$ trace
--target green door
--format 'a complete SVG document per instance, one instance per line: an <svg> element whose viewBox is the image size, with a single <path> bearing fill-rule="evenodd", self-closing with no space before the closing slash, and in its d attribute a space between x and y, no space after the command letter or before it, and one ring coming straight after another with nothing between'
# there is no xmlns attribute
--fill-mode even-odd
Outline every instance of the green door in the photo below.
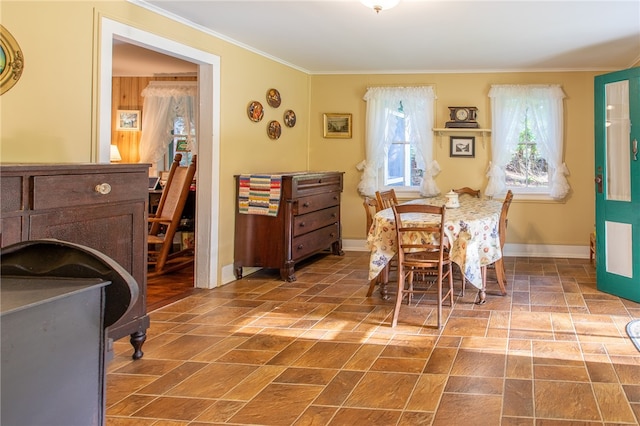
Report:
<svg viewBox="0 0 640 426"><path fill-rule="evenodd" d="M602 291L635 301L640 303L640 153L638 153L638 141L640 137L640 67L629 69L595 77L595 151L596 227L596 262L597 288Z"/></svg>

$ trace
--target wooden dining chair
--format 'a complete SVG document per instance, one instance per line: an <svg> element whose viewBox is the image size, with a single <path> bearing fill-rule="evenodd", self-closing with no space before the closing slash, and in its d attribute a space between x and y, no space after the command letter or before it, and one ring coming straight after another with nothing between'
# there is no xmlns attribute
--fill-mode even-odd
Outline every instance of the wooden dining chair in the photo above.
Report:
<svg viewBox="0 0 640 426"><path fill-rule="evenodd" d="M513 194L511 190L508 190L503 202L499 222L499 230L498 228L501 250L503 251L506 239L506 234L508 222L508 218L507 218L510 205L513 199ZM504 265L504 252L502 257L494 264L496 273L496 277L501 290L502 295L506 295L506 286L507 282L506 277L506 271Z"/></svg>
<svg viewBox="0 0 640 426"><path fill-rule="evenodd" d="M437 307L437 328L442 327L442 302L448 299L451 306L453 306L453 285L452 262L449 256L449 245L444 230L446 207L412 204L392 206L396 225L396 233L398 244L397 292L395 306L391 323L391 327L396 327L401 305L406 295L409 306L413 295L417 293L433 293L435 288ZM427 215L433 215L433 223L429 222L423 225L417 226L406 225L401 215L408 213ZM448 283L448 289L443 293L443 283L446 279ZM414 280L418 274L424 281L419 282ZM417 232L420 237L415 238Z"/></svg>
<svg viewBox="0 0 640 426"><path fill-rule="evenodd" d="M363 203L366 215L366 232L368 234L372 226L375 214L380 210L379 204L377 198L365 196ZM370 282L369 288L367 293L367 297L370 297L373 293L375 286L388 281L389 273L391 269L395 267L396 262L394 258L380 275L372 280ZM381 294L383 298L386 298L386 289L381 289Z"/></svg>
<svg viewBox="0 0 640 426"><path fill-rule="evenodd" d="M384 191L376 191L376 197L378 204L378 210L382 210L393 206L399 204L395 191L392 187L391 189Z"/></svg>
<svg viewBox="0 0 640 426"><path fill-rule="evenodd" d="M477 198L480 198L480 190L475 190L471 188L467 187L463 187L456 189L452 189L452 191L460 195L467 194Z"/></svg>
<svg viewBox="0 0 640 426"><path fill-rule="evenodd" d="M479 303L484 303L486 288L483 286L486 285L486 277L487 269L491 268L495 269L496 277L502 295L505 296L507 294L506 289L507 280L506 279L506 271L504 265L504 252L502 257L492 264L482 267L482 275L483 287L480 292L480 299ZM498 227L499 239L502 252L503 251L506 238L506 232L508 221L507 217L510 205L513 198L513 194L511 190L508 190L502 205Z"/></svg>
<svg viewBox="0 0 640 426"><path fill-rule="evenodd" d="M181 269L192 264L194 260L193 249L189 248L173 252L173 240L179 226L183 210L187 200L192 182L196 171L196 155L192 155L192 161L188 167L180 166L182 155L178 153L175 156L155 214L149 215L149 231L147 239L148 247L148 276L155 276Z"/></svg>
<svg viewBox="0 0 640 426"><path fill-rule="evenodd" d="M368 234L371 228L373 222L373 218L375 214L378 210L378 203L376 199L371 197L365 196L363 201L363 205L365 210L366 218L366 233Z"/></svg>

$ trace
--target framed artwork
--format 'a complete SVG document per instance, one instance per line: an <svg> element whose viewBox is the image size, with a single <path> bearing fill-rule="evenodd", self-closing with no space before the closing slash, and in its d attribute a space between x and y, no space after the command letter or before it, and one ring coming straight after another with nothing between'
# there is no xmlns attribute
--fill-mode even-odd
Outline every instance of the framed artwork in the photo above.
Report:
<svg viewBox="0 0 640 426"><path fill-rule="evenodd" d="M326 138L352 138L352 114L348 113L325 113L323 123L323 136Z"/></svg>
<svg viewBox="0 0 640 426"><path fill-rule="evenodd" d="M141 111L139 110L117 110L116 121L116 130L125 131L137 131L141 130L141 121L140 117Z"/></svg>
<svg viewBox="0 0 640 426"><path fill-rule="evenodd" d="M450 157L460 157L475 158L475 137L459 136L450 136Z"/></svg>

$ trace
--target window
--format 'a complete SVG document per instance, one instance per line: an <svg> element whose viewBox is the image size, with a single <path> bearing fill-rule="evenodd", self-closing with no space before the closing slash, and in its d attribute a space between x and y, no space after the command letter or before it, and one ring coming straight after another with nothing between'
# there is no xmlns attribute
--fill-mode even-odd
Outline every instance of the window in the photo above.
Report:
<svg viewBox="0 0 640 426"><path fill-rule="evenodd" d="M163 169L168 170L173 159L175 152L184 149L186 141L186 149L194 154L198 153L195 141L195 122L197 102L197 81L151 81L143 91L144 101L142 119L142 133L140 143L140 161L152 164L151 174L153 175ZM191 156L184 155L182 160L186 165L191 160Z"/></svg>
<svg viewBox="0 0 640 426"><path fill-rule="evenodd" d="M393 87L369 88L364 98L367 102L366 135L366 159L364 163L364 171L359 187L360 193L371 196L377 191L385 187L393 187L397 190L418 191L425 196L433 196L440 192L432 178L440 171L437 163L432 160L433 140L433 105L435 96L431 87L415 87L411 88Z"/></svg>
<svg viewBox="0 0 640 426"><path fill-rule="evenodd" d="M195 127L192 122L190 126L185 126L184 117L175 117L173 121L172 137L168 147L167 154L164 159L165 166L164 170L169 170L176 153L180 153L183 155L180 164L182 166L188 167L192 159L192 147L196 141Z"/></svg>
<svg viewBox="0 0 640 426"><path fill-rule="evenodd" d="M391 142L384 156L384 165L382 177L384 186L407 187L415 189L419 188L423 174L423 170L418 167L418 161L416 158L416 150L409 130L406 121L402 101L400 101L397 111L390 116L390 121L395 128Z"/></svg>
<svg viewBox="0 0 640 426"><path fill-rule="evenodd" d="M562 160L563 144L563 103L564 94L560 86L548 85L493 85L489 94L492 106L493 134L492 160L489 172L489 183L484 194L497 196L511 189L514 193L525 194L543 194L558 199L564 199L570 188L566 178L568 171Z"/></svg>

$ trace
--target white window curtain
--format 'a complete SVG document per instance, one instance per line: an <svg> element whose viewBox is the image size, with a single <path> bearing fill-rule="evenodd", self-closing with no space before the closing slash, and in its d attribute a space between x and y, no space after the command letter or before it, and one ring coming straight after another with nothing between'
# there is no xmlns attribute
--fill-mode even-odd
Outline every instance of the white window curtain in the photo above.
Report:
<svg viewBox="0 0 640 426"><path fill-rule="evenodd" d="M172 132L175 119L180 117L184 120L187 137L188 148L192 153L197 154L197 146L192 138L191 131L196 125L196 110L197 82L191 81L177 82L153 81L141 92L144 99L142 119L140 149L140 162L156 164L167 153L168 145L172 140Z"/></svg>
<svg viewBox="0 0 640 426"><path fill-rule="evenodd" d="M397 132L394 125L397 121L393 114L397 111L401 101L408 129L409 140L415 141L417 167L424 171L419 193L424 196L434 196L441 193L433 179L440 171L438 163L433 160L433 123L435 94L432 87L428 86L419 87L373 87L368 89L364 97L367 103L366 112L366 129L365 160L360 163L363 167L363 173L358 189L361 194L373 197L379 186L379 173L383 173L384 157L393 140L393 135Z"/></svg>
<svg viewBox="0 0 640 426"><path fill-rule="evenodd" d="M487 175L489 180L485 193L488 196L497 196L506 192L506 167L511 159L511 152L510 145L518 142L518 137L522 129L521 118L528 107L530 115L529 119L533 131L537 136L538 148L547 160L549 169L549 195L555 199L562 199L568 194L570 187L566 177L569 173L566 165L563 161L563 103L564 93L560 85L492 85L489 94L491 100L492 122L492 158Z"/></svg>

